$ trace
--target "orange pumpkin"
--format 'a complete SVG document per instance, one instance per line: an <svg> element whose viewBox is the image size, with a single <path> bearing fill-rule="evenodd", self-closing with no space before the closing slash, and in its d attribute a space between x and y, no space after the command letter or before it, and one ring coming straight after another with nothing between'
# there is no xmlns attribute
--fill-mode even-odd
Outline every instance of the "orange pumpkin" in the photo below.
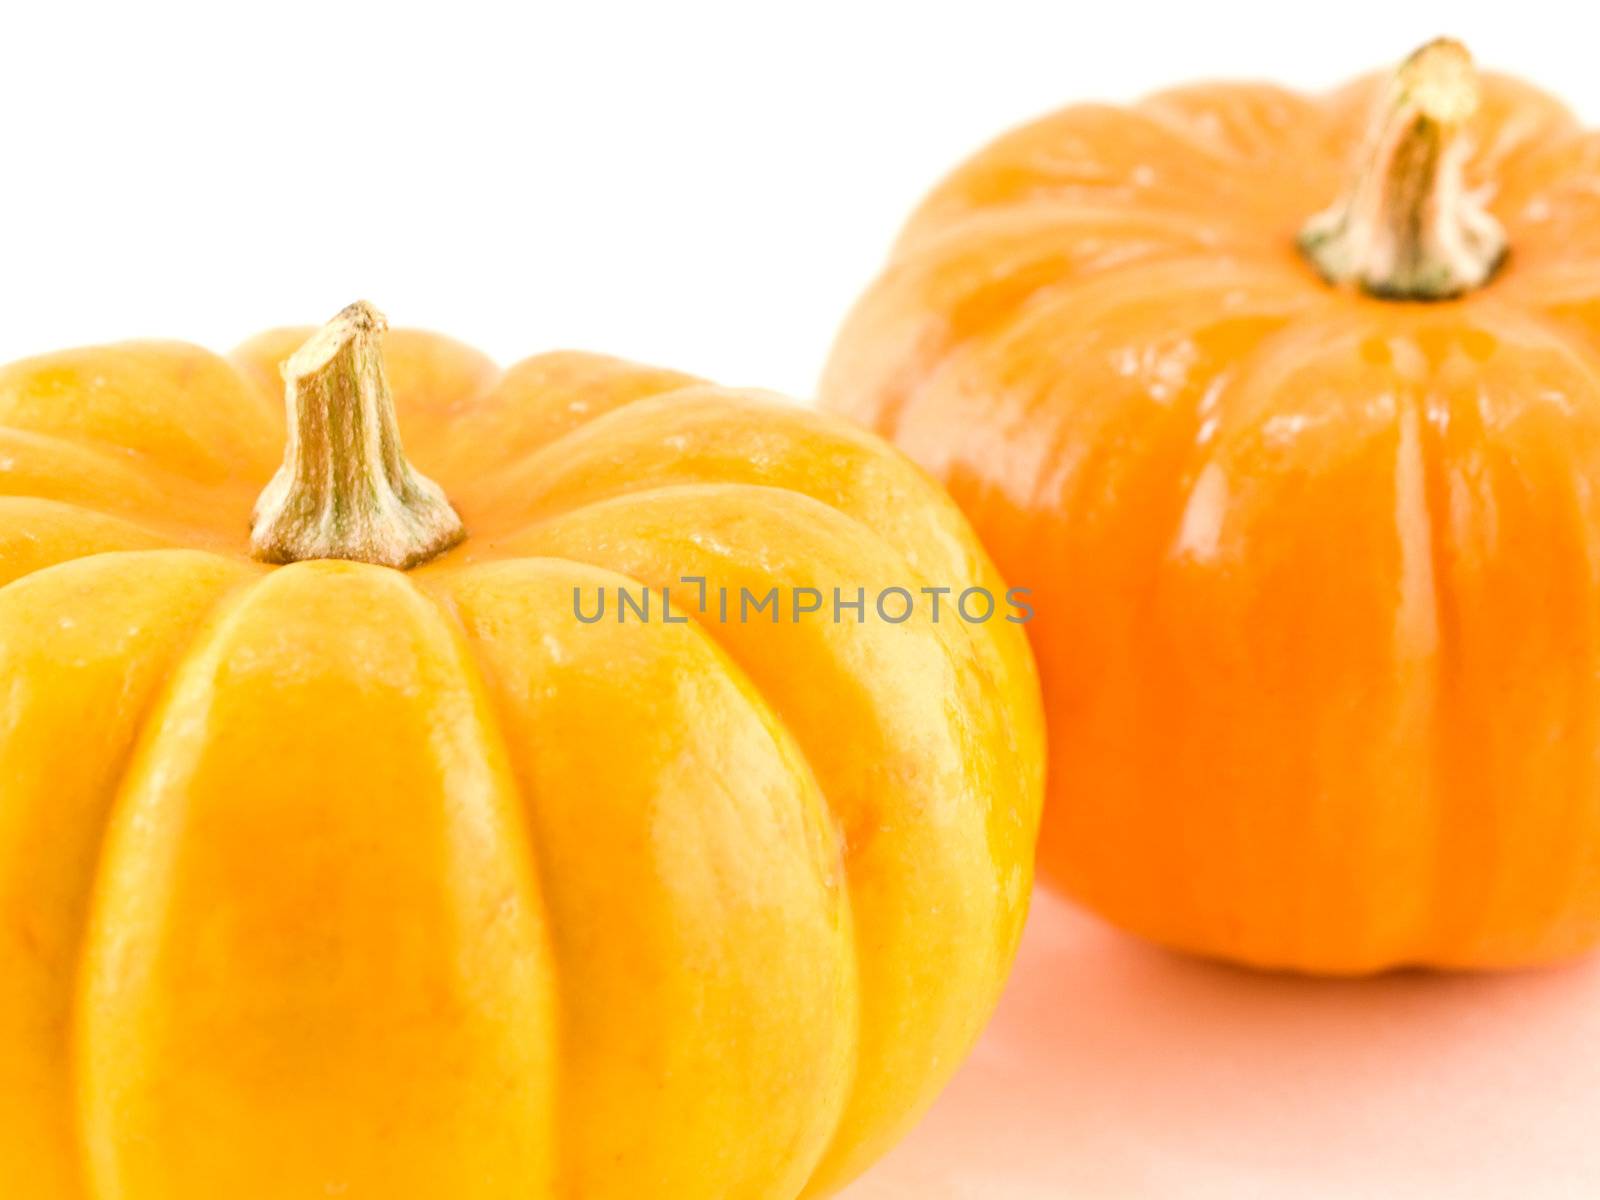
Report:
<svg viewBox="0 0 1600 1200"><path fill-rule="evenodd" d="M272 1198L790 1197L831 1192L905 1128L954 1069L994 1003L1024 920L1042 778L1042 717L1025 636L1008 622L718 619L714 587L1001 586L958 511L922 474L878 440L836 419L594 355L546 354L501 373L475 351L433 334L395 332L380 359L381 318L357 304L288 360L289 453L277 365L308 331L268 333L224 360L184 345L136 344L35 358L0 371L0 1174L6 1194L36 1200ZM667 587L677 615L587 623L600 589ZM400 453L396 409L422 472ZM705 576L706 609L680 576Z"/></svg>
<svg viewBox="0 0 1600 1200"><path fill-rule="evenodd" d="M824 402L889 436L950 488L1012 584L1033 588L1039 618L1029 626L1046 692L1052 780L1042 836L1041 874L1122 926L1174 947L1259 965L1345 974L1408 964L1497 968L1568 957L1600 939L1600 138L1528 84L1476 72L1458 43L1425 46L1391 80L1366 79L1324 98L1261 85L1202 85L1159 94L1130 108L1078 105L1005 136L958 169L922 206L840 336L823 385Z"/></svg>

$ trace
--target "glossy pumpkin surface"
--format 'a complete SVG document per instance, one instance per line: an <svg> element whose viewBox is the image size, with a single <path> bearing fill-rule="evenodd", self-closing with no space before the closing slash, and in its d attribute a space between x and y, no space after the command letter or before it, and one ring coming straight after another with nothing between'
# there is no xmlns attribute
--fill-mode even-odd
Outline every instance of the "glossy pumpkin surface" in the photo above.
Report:
<svg viewBox="0 0 1600 1200"><path fill-rule="evenodd" d="M226 360L181 344L133 344L36 358L0 371L0 1135L2 1190L30 1200L248 1200L260 1198L790 1197L831 1192L901 1133L949 1076L992 1008L1024 920L1042 781L1042 720L1026 637L1006 622L712 621L676 581L693 574L730 587L1001 585L957 509L908 461L835 418L599 356L552 353L502 370L445 337L399 330L385 344L406 451L451 497L468 539L415 571L324 560L270 568L249 558L251 507L284 452L282 361L311 331L285 330L254 339ZM574 620L575 591L670 585L683 622Z"/></svg>
<svg viewBox="0 0 1600 1200"><path fill-rule="evenodd" d="M1121 926L1173 946L1259 965L1344 973L1408 964L1497 967L1562 959L1600 940L1600 139L1541 91L1491 74L1462 129L1465 181L1503 228L1510 254L1482 287L1441 303L1394 300L1327 283L1296 249L1296 232L1339 193L1374 143L1365 132L1386 85L1374 78L1321 97L1253 83L1182 87L1128 107L1077 105L1006 135L957 169L923 204L840 335L823 386L824 402L890 437L950 488L1012 584L1034 588L1039 617L1029 626L1045 689L1052 765L1040 873Z"/></svg>

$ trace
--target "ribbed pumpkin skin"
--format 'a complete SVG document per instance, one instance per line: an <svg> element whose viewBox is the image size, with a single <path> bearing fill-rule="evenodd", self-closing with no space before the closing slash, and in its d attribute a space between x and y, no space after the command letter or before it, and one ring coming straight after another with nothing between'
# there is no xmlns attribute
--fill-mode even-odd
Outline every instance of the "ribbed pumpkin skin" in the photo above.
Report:
<svg viewBox="0 0 1600 1200"><path fill-rule="evenodd" d="M1296 230L1339 193L1360 154L1376 91L1368 80L1321 99L1260 85L1209 85L1163 93L1132 107L1076 106L1005 136L958 169L913 216L885 271L845 324L824 380L823 401L891 438L950 488L1011 583L1033 588L1039 616L1029 627L1045 688L1051 759L1040 874L1122 926L1175 947L1265 966L1354 974L1402 964L1498 968L1562 958L1600 939L1600 135L1582 131L1555 101L1506 77L1486 77L1468 179L1494 182L1489 206L1510 236L1510 261L1489 286L1454 303L1387 302L1328 287L1296 253Z"/></svg>
<svg viewBox="0 0 1600 1200"><path fill-rule="evenodd" d="M395 331L385 346L408 455L445 488L470 530L465 544L413 573L335 561L266 568L248 559L250 506L283 452L283 403L276 365L311 331L286 330L249 342L229 362L188 346L137 344L31 359L0 372L0 1078L0 1172L7 1194L37 1200L773 1197L828 1193L881 1152L948 1078L993 1006L1023 923L1042 787L1042 715L1026 639L1015 624L689 621L580 624L573 589L672 584L683 574L747 586L1002 585L954 506L908 461L839 420L593 355L549 354L501 372L476 352L437 336ZM694 589L674 589L677 614L695 613Z"/></svg>

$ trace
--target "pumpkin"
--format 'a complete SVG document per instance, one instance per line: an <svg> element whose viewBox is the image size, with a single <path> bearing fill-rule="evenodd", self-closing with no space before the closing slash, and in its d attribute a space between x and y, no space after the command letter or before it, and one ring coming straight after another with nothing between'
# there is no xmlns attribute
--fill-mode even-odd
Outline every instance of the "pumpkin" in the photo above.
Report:
<svg viewBox="0 0 1600 1200"><path fill-rule="evenodd" d="M181 344L134 344L34 358L0 372L0 1091L0 1177L29 1200L352 1197L788 1197L833 1191L906 1127L950 1074L992 1008L1024 921L1042 780L1043 719L1025 635L1016 623L856 619L718 619L717 588L1002 586L953 503L887 445L835 418L597 355L549 353L501 372L476 351L434 334L385 331L374 309L355 304L322 330L267 333L225 360ZM657 609L579 621L618 587Z"/></svg>
<svg viewBox="0 0 1600 1200"><path fill-rule="evenodd" d="M949 487L1012 584L1031 587L1038 618L1028 626L1045 688L1052 776L1041 838L1040 876L1122 927L1181 950L1272 968L1355 974L1408 964L1491 969L1563 959L1600 939L1600 140L1531 85L1477 70L1459 43L1439 40L1416 53L1391 77L1364 79L1323 97L1257 84L1210 84L1163 92L1130 107L1080 104L1006 135L954 171L912 216L883 273L843 325L821 388L825 404L890 437Z"/></svg>

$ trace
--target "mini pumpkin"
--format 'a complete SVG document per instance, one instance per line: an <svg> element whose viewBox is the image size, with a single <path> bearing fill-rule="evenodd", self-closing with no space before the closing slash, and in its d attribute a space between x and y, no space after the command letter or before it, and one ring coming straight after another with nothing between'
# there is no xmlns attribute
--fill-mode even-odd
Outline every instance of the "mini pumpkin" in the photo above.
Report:
<svg viewBox="0 0 1600 1200"><path fill-rule="evenodd" d="M268 333L224 360L185 345L136 344L35 358L0 372L0 1089L0 1178L29 1200L352 1197L787 1197L828 1193L882 1150L947 1079L992 1008L1023 923L1042 780L1042 718L1025 637L1008 622L715 619L715 588L1001 586L959 513L922 474L882 443L834 418L599 356L551 353L502 372L467 346L419 332L389 334L370 306L353 305L322 330ZM667 589L677 615L586 622L602 589ZM287 359L288 453L277 363Z"/></svg>
<svg viewBox="0 0 1600 1200"><path fill-rule="evenodd" d="M1029 626L1046 692L1052 780L1042 836L1041 875L1124 927L1177 948L1269 967L1352 974L1405 964L1500 968L1569 957L1600 939L1600 169L1600 138L1528 84L1477 71L1458 42L1427 45L1388 79L1365 79L1323 98L1251 83L1166 91L1129 108L1080 104L1006 135L955 171L924 203L840 335L823 386L824 402L890 437L948 486L1013 584L1032 587L1038 618Z"/></svg>

